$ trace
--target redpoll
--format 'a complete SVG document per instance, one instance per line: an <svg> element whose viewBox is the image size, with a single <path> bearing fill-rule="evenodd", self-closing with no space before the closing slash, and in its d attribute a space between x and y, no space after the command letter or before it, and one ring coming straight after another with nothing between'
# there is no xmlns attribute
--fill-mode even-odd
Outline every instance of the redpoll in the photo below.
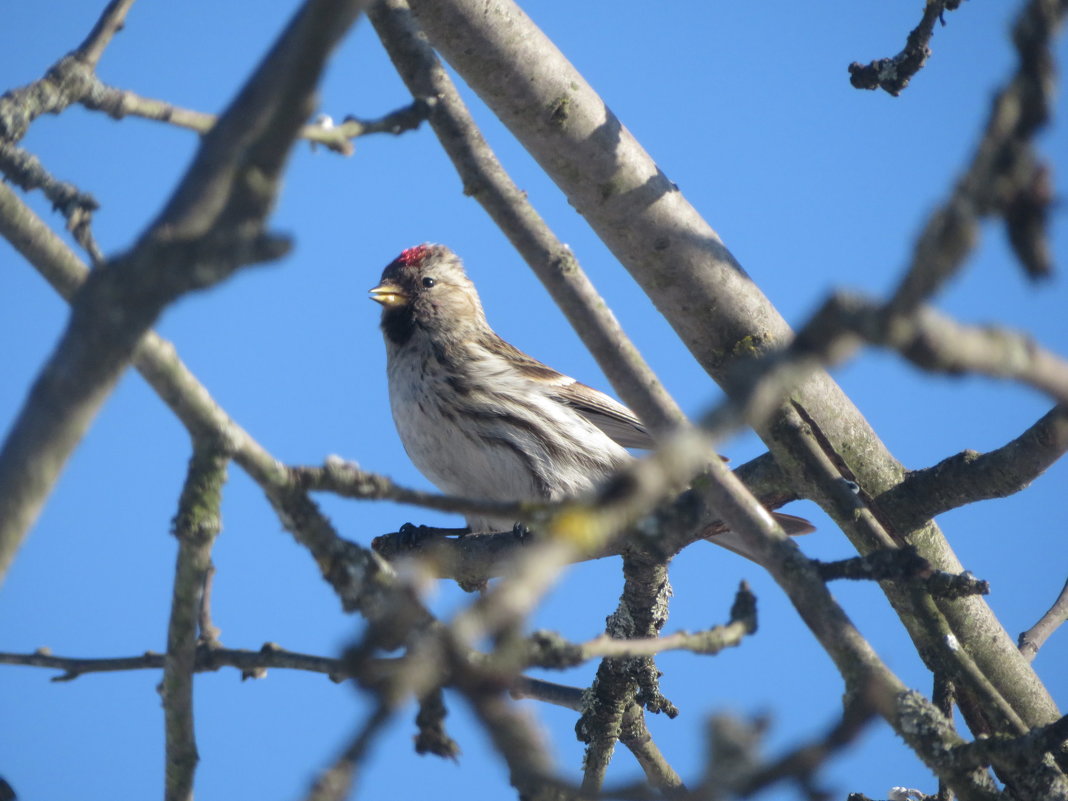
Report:
<svg viewBox="0 0 1068 801"><path fill-rule="evenodd" d="M504 341L488 324L479 297L458 256L443 245L424 244L406 250L385 268L379 285L370 290L371 298L384 306L381 321L387 352L387 368L392 415L405 449L417 468L441 490L452 495L498 500L557 500L585 493L632 459L626 448L651 448L654 443L635 414L612 398L542 364ZM473 514L466 517L472 533L511 530L514 520ZM789 528L811 530L808 522L788 515L775 515Z"/></svg>

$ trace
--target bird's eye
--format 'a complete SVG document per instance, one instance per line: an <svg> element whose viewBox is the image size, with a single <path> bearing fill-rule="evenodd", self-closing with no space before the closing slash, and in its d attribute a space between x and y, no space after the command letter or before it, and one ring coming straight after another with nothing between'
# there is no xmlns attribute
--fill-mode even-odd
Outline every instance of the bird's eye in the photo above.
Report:
<svg viewBox="0 0 1068 801"><path fill-rule="evenodd" d="M422 279L422 283L423 287L428 288L435 286L436 280L432 277L427 276Z"/></svg>

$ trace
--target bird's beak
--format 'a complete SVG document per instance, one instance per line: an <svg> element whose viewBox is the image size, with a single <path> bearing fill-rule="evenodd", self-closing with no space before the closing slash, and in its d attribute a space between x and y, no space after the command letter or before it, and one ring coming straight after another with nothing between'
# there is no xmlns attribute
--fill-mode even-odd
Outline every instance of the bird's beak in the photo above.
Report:
<svg viewBox="0 0 1068 801"><path fill-rule="evenodd" d="M383 283L369 290L370 298L388 308L399 306L404 304L409 299L397 285L389 283Z"/></svg>

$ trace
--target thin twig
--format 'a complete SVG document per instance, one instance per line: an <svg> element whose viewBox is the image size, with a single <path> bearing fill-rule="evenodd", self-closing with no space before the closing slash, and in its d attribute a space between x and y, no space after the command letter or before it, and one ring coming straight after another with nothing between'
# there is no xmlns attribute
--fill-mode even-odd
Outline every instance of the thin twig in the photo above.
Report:
<svg viewBox="0 0 1068 801"><path fill-rule="evenodd" d="M985 453L969 450L956 454L931 467L910 472L902 482L878 497L875 502L904 527L910 528L947 511L982 500L1007 497L1026 488L1068 450L1068 406L1056 406L1015 439L999 448Z"/></svg>
<svg viewBox="0 0 1068 801"><path fill-rule="evenodd" d="M204 572L198 615L198 621L199 641L211 645L218 645L218 639L221 633L220 629L214 625L212 618L211 604L216 568L210 560Z"/></svg>
<svg viewBox="0 0 1068 801"><path fill-rule="evenodd" d="M194 672L216 671L223 667L232 667L241 671L243 678L262 678L270 668L290 669L323 674L338 681L348 677L343 660L283 650L273 643L265 644L260 650L231 649L223 648L206 643L199 643L195 649ZM55 656L47 649L40 649L36 652L24 654L0 652L0 664L30 666L64 671L50 680L56 682L72 681L82 676L100 673L163 669L166 658L164 654L149 651L139 656L107 658L86 658Z"/></svg>
<svg viewBox="0 0 1068 801"><path fill-rule="evenodd" d="M393 710L384 704L377 704L353 736L350 743L332 765L318 777L305 797L305 801L341 801L352 796L355 781L359 766L373 740L392 717Z"/></svg>
<svg viewBox="0 0 1068 801"><path fill-rule="evenodd" d="M367 500L388 500L440 511L462 513L480 513L502 517L513 517L518 520L529 518L532 513L548 507L548 504L492 501L443 495L438 493L410 489L396 484L388 477L361 469L357 464L336 458L329 458L323 467L302 466L289 468L289 475L293 485L309 491L327 491L346 497Z"/></svg>
<svg viewBox="0 0 1068 801"><path fill-rule="evenodd" d="M859 89L872 89L881 88L893 96L898 96L908 85L911 79L925 64L931 53L928 44L933 34L936 20L944 22L943 15L946 10L956 10L960 5L961 0L933 0L925 4L921 21L908 35L905 48L894 57L877 59L865 66L853 61L848 67L851 85Z"/></svg>
<svg viewBox="0 0 1068 801"><path fill-rule="evenodd" d="M1051 634L1061 625L1068 621L1068 582L1066 582L1055 602L1045 614L1029 629L1019 636L1019 647L1021 651L1029 660L1033 660L1039 650Z"/></svg>
<svg viewBox="0 0 1068 801"><path fill-rule="evenodd" d="M1042 167L1034 153L1032 139L1049 118L1054 95L1053 64L1050 45L1068 11L1068 3L1030 0L1015 19L1013 39L1019 59L1017 71L995 97L987 123L970 164L942 205L931 214L918 239L904 278L887 307L894 317L907 314L931 298L938 289L962 267L979 234L978 223L980 216L1006 212L1011 242L1030 276L1047 275L1051 267L1044 226L1045 207L1038 203L1035 189ZM1021 198L1031 214L1019 217Z"/></svg>
<svg viewBox="0 0 1068 801"><path fill-rule="evenodd" d="M669 651L680 650L706 655L714 655L727 648L739 646L743 638L755 630L755 616L751 619L734 621L730 623L695 632L682 631L659 637L619 639L604 635L582 643L569 643L549 632L537 631L531 635L530 650L527 658L529 667L554 668L558 669L574 666L597 658L620 659L631 659L652 656Z"/></svg>
<svg viewBox="0 0 1068 801"><path fill-rule="evenodd" d="M832 757L854 742L875 718L875 711L870 705L860 702L848 705L840 720L821 737L796 747L773 761L760 767L743 781L739 794L743 797L751 797L773 784L785 780L794 780L806 789L811 789L818 770Z"/></svg>
<svg viewBox="0 0 1068 801"><path fill-rule="evenodd" d="M105 9L97 23L87 37L77 49L74 54L90 67L95 67L106 48L115 34L123 29L126 15L133 4L134 0L112 0Z"/></svg>
<svg viewBox="0 0 1068 801"><path fill-rule="evenodd" d="M94 77L93 88L78 99L87 108L104 112L116 120L131 116L163 122L205 135L214 127L218 119L218 115L179 107L161 100L146 97L107 85ZM354 151L352 141L361 136L379 133L399 134L417 128L427 116L429 106L420 100L379 118L364 120L350 116L338 124L323 122L305 125L300 129L299 138L325 147L343 155L351 155Z"/></svg>

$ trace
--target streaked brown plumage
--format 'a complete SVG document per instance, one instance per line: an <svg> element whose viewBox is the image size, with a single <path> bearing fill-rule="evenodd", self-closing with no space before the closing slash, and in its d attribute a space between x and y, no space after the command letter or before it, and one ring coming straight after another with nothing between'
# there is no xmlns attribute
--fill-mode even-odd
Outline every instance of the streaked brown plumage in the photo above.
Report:
<svg viewBox="0 0 1068 801"><path fill-rule="evenodd" d="M633 412L607 395L546 366L501 339L488 324L477 293L458 256L443 245L423 244L406 250L385 268L380 283L369 292L383 307L381 323L387 350L387 368L392 414L407 453L420 471L445 493L497 500L557 500L589 491L632 458L625 448L651 448L654 442ZM512 529L512 520L470 514L466 520L474 533ZM783 522L808 522L784 514Z"/></svg>

